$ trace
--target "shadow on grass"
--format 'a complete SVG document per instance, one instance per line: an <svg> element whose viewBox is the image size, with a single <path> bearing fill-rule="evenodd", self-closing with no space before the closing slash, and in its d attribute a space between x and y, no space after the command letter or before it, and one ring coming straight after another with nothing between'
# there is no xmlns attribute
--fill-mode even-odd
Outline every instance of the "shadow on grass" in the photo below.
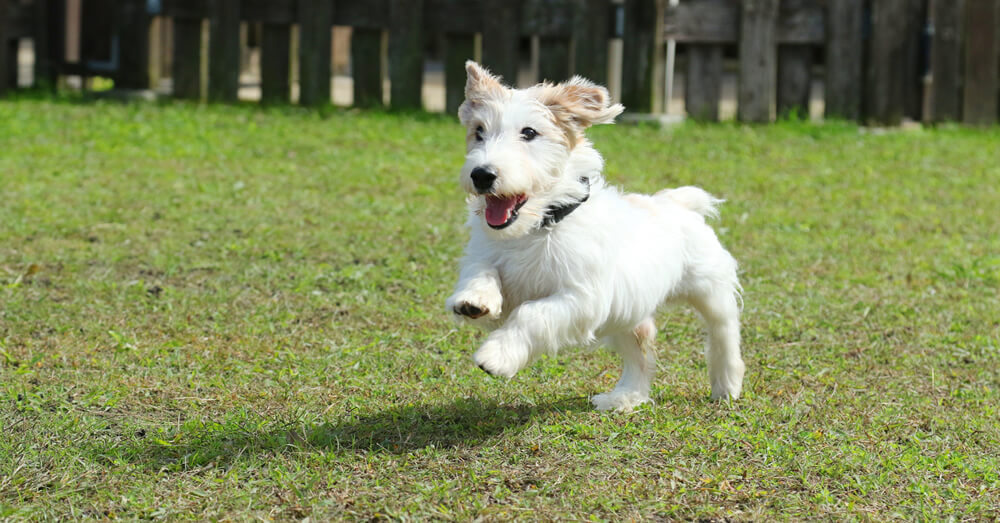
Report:
<svg viewBox="0 0 1000 523"><path fill-rule="evenodd" d="M174 432L157 436L142 434L133 439L95 447L95 455L102 461L127 461L153 469L186 470L211 464L224 467L241 456L305 452L320 449L337 452L380 452L401 454L424 448L445 448L472 447L505 433L515 433L532 420L545 419L562 413L591 410L587 398L578 397L537 405L502 405L494 401L460 399L448 404L408 405L363 415L345 414L336 421L292 421L270 420L246 411L233 412L220 422L190 421Z"/></svg>

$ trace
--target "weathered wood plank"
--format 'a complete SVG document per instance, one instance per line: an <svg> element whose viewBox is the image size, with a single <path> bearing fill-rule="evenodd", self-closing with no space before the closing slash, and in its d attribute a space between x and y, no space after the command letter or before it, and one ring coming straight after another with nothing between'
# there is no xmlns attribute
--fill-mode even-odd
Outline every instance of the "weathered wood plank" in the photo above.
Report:
<svg viewBox="0 0 1000 523"><path fill-rule="evenodd" d="M775 30L777 22L778 0L744 0L741 20L741 29L739 67L738 114L740 120L746 122L768 122L773 119L776 88L776 47Z"/></svg>
<svg viewBox="0 0 1000 523"><path fill-rule="evenodd" d="M795 115L801 118L808 118L811 87L812 47L805 45L787 44L778 47L777 114L781 117L787 117Z"/></svg>
<svg viewBox="0 0 1000 523"><path fill-rule="evenodd" d="M291 26L284 24L277 24L265 22L262 26L260 63L261 75L261 102L266 103L277 103L282 104L290 102L291 36Z"/></svg>
<svg viewBox="0 0 1000 523"><path fill-rule="evenodd" d="M484 7L482 38L482 63L493 73L502 77L505 83L516 86L518 80L519 52L519 36L520 38L518 3L507 0L489 0Z"/></svg>
<svg viewBox="0 0 1000 523"><path fill-rule="evenodd" d="M856 120L861 117L864 52L863 18L864 14L864 0L829 0L826 51L825 94L825 116Z"/></svg>
<svg viewBox="0 0 1000 523"><path fill-rule="evenodd" d="M352 32L351 43L351 65L353 81L354 105L358 107L370 107L383 105L382 50L382 29L354 28Z"/></svg>
<svg viewBox="0 0 1000 523"><path fill-rule="evenodd" d="M684 2L674 6L667 6L665 13L664 36L681 42L720 43L734 43L739 41L741 2L730 0L697 0ZM819 0L797 0L793 2L782 2L779 12L775 38L778 43L822 43L826 36L826 15L823 2Z"/></svg>
<svg viewBox="0 0 1000 523"><path fill-rule="evenodd" d="M1000 76L1000 1L996 0L966 0L965 13L965 66L963 102L963 122L974 125L991 125L997 122L998 102L998 83Z"/></svg>
<svg viewBox="0 0 1000 523"><path fill-rule="evenodd" d="M621 101L629 111L644 113L652 112L653 102L653 68L652 59L654 52L654 33L656 26L656 0L626 0L625 4L621 94Z"/></svg>
<svg viewBox="0 0 1000 523"><path fill-rule="evenodd" d="M6 91L16 86L16 64L17 60L16 49L12 52L10 42L17 42L9 34L9 23L11 8L9 0L0 0L0 96L4 95ZM14 65L14 75L10 75L10 69L12 62Z"/></svg>
<svg viewBox="0 0 1000 523"><path fill-rule="evenodd" d="M162 0L162 13L166 16L177 18L193 19L208 18L211 13L211 7L210 3L203 0Z"/></svg>
<svg viewBox="0 0 1000 523"><path fill-rule="evenodd" d="M7 39L4 50L0 50L0 54L6 53L5 64L0 64L0 74L3 78L0 81L0 96L2 96L4 90L9 91L18 87L19 73L18 59L19 47L19 39Z"/></svg>
<svg viewBox="0 0 1000 523"><path fill-rule="evenodd" d="M240 59L240 0L213 0L209 25L210 29L208 98L213 101L228 102L237 101Z"/></svg>
<svg viewBox="0 0 1000 523"><path fill-rule="evenodd" d="M65 59L65 44L66 6L64 1L56 0L35 0L34 27L34 33L33 37L35 57L34 76L35 85L46 88L55 89L58 84L59 74L58 67Z"/></svg>
<svg viewBox="0 0 1000 523"><path fill-rule="evenodd" d="M493 8L494 0L426 0L424 14L427 32L439 34L443 33L466 34L484 31L490 19L483 15ZM512 9L516 9L520 3L508 0L504 2Z"/></svg>
<svg viewBox="0 0 1000 523"><path fill-rule="evenodd" d="M242 0L241 9L241 16L244 21L249 21L269 23L276 26L294 24L297 20L297 1L253 0Z"/></svg>
<svg viewBox="0 0 1000 523"><path fill-rule="evenodd" d="M704 121L719 121L719 107L723 74L723 60L724 46L716 44L690 44L687 49L687 68L685 76L685 108L689 118Z"/></svg>
<svg viewBox="0 0 1000 523"><path fill-rule="evenodd" d="M333 14L333 25L342 25L365 29L381 29L388 28L390 21L390 9L389 0L337 0L335 12ZM328 4L333 0L323 0Z"/></svg>
<svg viewBox="0 0 1000 523"><path fill-rule="evenodd" d="M521 35L536 35L542 37L571 37L574 25L574 13L575 9L574 0L525 0L521 6ZM646 0L652 2L656 0Z"/></svg>
<svg viewBox="0 0 1000 523"><path fill-rule="evenodd" d="M420 109L422 105L421 93L423 78L424 55L423 14L423 0L392 0L390 7L391 30L389 36L389 65L391 84L390 101L393 109Z"/></svg>
<svg viewBox="0 0 1000 523"><path fill-rule="evenodd" d="M177 98L197 100L201 98L201 48L202 20L194 18L174 18L172 23L173 29L173 49L172 70L173 96Z"/></svg>
<svg viewBox="0 0 1000 523"><path fill-rule="evenodd" d="M3 0L7 2L7 24L6 29L7 38L28 38L33 36L34 15L35 9L33 4L24 4L16 0Z"/></svg>
<svg viewBox="0 0 1000 523"><path fill-rule="evenodd" d="M878 123L896 125L905 117L920 119L922 84L919 76L922 0L881 0L872 4L872 39L869 63L868 87L865 106L869 118Z"/></svg>
<svg viewBox="0 0 1000 523"><path fill-rule="evenodd" d="M573 72L602 85L607 85L608 55L608 43L611 23L610 19L611 9L610 0L579 0L576 6L575 20L573 36L574 53Z"/></svg>
<svg viewBox="0 0 1000 523"><path fill-rule="evenodd" d="M470 34L447 34L445 41L445 95L446 99L445 110L447 114L455 114L458 108L464 99L464 89L466 77L465 64L466 60L473 59L475 51L474 46L474 36Z"/></svg>
<svg viewBox="0 0 1000 523"><path fill-rule="evenodd" d="M568 38L552 37L540 37L539 42L539 80L557 83L568 79L570 75L570 42Z"/></svg>
<svg viewBox="0 0 1000 523"><path fill-rule="evenodd" d="M334 17L333 5L330 0L298 0L299 46L299 69L298 74L300 87L299 96L299 104L309 106L329 103L331 99L331 91L330 87L331 73L332 26Z"/></svg>
<svg viewBox="0 0 1000 523"><path fill-rule="evenodd" d="M79 40L69 42L71 49L74 43L78 43L80 68L84 76L94 74L89 71L93 64L87 62L100 62L96 68L106 77L110 71L108 66L112 57L112 35L115 31L114 20L120 3L114 0L90 0L80 3Z"/></svg>
<svg viewBox="0 0 1000 523"><path fill-rule="evenodd" d="M931 120L937 122L960 120L962 107L961 98L962 87L961 68L963 53L961 37L964 0L932 0L932 17L934 29L931 46L932 93L931 100Z"/></svg>
<svg viewBox="0 0 1000 523"><path fill-rule="evenodd" d="M127 89L148 89L150 85L149 67L150 63L150 29L153 18L147 13L145 0L122 0L119 5L121 19L120 30L120 66L115 78L116 87Z"/></svg>

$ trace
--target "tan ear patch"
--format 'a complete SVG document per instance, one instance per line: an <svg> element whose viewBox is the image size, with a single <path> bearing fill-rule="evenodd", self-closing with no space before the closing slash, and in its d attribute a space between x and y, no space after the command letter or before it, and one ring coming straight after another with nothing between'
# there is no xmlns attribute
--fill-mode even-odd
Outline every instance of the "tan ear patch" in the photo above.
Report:
<svg viewBox="0 0 1000 523"><path fill-rule="evenodd" d="M539 100L551 110L558 125L566 131L572 145L581 138L584 130L591 125L613 123L616 116L625 109L621 104L611 104L610 95L606 89L578 76L574 76L570 81L556 85L544 84L540 90Z"/></svg>
<svg viewBox="0 0 1000 523"><path fill-rule="evenodd" d="M484 98L504 89L498 78L491 74L488 70L471 60L466 62L467 80L465 90L465 95L467 100L474 100Z"/></svg>

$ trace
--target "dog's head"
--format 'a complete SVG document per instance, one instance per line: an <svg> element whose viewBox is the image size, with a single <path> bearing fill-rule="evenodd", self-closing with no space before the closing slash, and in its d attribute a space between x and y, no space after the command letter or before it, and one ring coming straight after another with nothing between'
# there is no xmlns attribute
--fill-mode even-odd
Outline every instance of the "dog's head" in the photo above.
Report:
<svg viewBox="0 0 1000 523"><path fill-rule="evenodd" d="M521 90L506 87L493 75L472 60L467 65L466 99L459 109L459 119L467 129L467 153L460 179L463 189L468 192L472 211L481 218L488 231L496 237L511 238L525 235L538 227L550 207L578 201L587 195L587 187L579 182L582 177L598 174L602 161L584 137L584 130L593 124L611 123L624 109L620 104L612 104L606 89L578 76L557 85L545 83Z"/></svg>

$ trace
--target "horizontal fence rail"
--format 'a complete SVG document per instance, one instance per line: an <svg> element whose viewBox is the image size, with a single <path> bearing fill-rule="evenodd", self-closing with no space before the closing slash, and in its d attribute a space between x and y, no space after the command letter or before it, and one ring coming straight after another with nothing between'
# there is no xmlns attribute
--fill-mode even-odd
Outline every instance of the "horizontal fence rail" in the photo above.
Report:
<svg viewBox="0 0 1000 523"><path fill-rule="evenodd" d="M528 37L536 43L533 58L537 78L558 81L577 73L602 84L617 83L620 97L630 112L652 112L662 94L664 42L676 42L684 85L684 108L690 118L718 121L725 79L736 76L736 115L743 122L767 122L791 114L807 115L820 84L825 115L867 122L895 124L905 119L930 122L957 121L980 125L996 123L1000 109L1000 0L681 0L675 3L659 0L0 0L0 95L17 86L19 41L30 38L34 49L34 84L55 86L62 76L111 77L116 88L141 89L151 87L151 61L166 40L173 97L227 102L237 100L248 24L259 28L254 37L260 59L260 96L263 103L291 103L296 84L300 105L331 103L332 27L350 26L349 58L354 105L421 109L429 41L440 43L445 110L454 112L463 97L465 59L476 58L514 84L524 64L522 44ZM67 60L67 2L82 4L79 26L79 57ZM620 68L613 68L609 42L621 38Z"/></svg>

